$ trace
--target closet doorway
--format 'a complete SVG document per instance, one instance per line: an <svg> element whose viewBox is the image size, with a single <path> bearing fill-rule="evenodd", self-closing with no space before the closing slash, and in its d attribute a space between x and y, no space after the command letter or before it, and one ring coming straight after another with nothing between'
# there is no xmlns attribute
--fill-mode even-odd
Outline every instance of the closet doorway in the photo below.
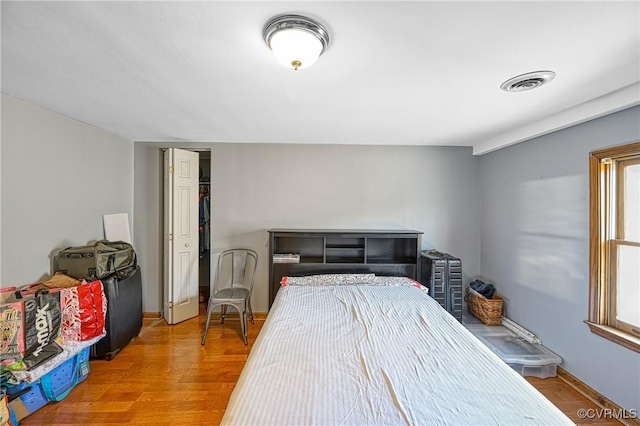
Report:
<svg viewBox="0 0 640 426"><path fill-rule="evenodd" d="M163 150L163 237L164 242L163 289L163 315L168 324L175 324L198 316L206 307L210 290L211 263L210 258L212 237L211 232L211 150L167 148Z"/></svg>
<svg viewBox="0 0 640 426"><path fill-rule="evenodd" d="M211 228L210 224L211 220L211 151L198 151L199 155L199 234L200 241L199 248L199 302L205 305L205 311L210 292L211 268ZM201 308L200 312L203 312Z"/></svg>

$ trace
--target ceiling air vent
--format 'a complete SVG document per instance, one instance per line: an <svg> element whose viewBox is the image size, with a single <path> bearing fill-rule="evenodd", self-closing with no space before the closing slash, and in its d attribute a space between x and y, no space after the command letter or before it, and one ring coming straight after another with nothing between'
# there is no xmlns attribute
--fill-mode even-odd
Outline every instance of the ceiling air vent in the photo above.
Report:
<svg viewBox="0 0 640 426"><path fill-rule="evenodd" d="M504 82L500 87L502 90L512 92L518 92L525 91L537 88L549 82L554 79L555 73L551 71L537 71L520 75L512 78Z"/></svg>

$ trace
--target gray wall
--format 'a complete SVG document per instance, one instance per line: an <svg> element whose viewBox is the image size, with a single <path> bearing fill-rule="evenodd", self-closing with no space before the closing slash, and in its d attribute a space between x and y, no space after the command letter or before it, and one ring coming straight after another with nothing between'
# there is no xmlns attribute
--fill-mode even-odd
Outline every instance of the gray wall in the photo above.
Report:
<svg viewBox="0 0 640 426"><path fill-rule="evenodd" d="M589 192L588 155L592 150L640 140L640 106L484 155L480 159L482 206L481 259L483 277L495 282L499 291L505 298L508 316L538 335L546 346L563 357L565 369L618 404L628 409L640 409L640 354L592 334L583 322L588 317L589 271Z"/></svg>
<svg viewBox="0 0 640 426"><path fill-rule="evenodd" d="M267 310L267 229L274 227L309 228L410 228L424 231L423 248L437 248L462 257L466 280L480 275L495 282L506 299L508 315L541 337L545 345L563 356L566 369L626 409L640 408L640 355L590 333L583 321L588 315L588 151L640 139L640 107L622 112L475 158L469 148L305 145L204 144L180 144L181 147L212 149L212 217L214 250L239 245L254 247L261 256L254 300L256 312ZM135 143L2 94L1 221L2 286L34 282L50 273L50 256L53 250L102 238L102 214L135 212L134 241L144 273L144 312L160 312L162 300L162 180L160 147L167 144Z"/></svg>
<svg viewBox="0 0 640 426"><path fill-rule="evenodd" d="M267 312L268 301L267 230L271 228L301 228L416 229L424 232L423 247L452 252L462 258L466 276L476 276L479 272L478 158L473 157L471 148L445 147L254 144L181 144L183 148L211 148L212 244L214 251L234 246L246 246L257 250L260 256L253 303L255 311ZM161 157L160 144L135 142L135 239L146 282L145 312L160 312L162 304L162 218Z"/></svg>
<svg viewBox="0 0 640 426"><path fill-rule="evenodd" d="M51 274L51 255L55 250L73 245L80 245L103 237L102 214L127 213L132 217L133 197L133 142L25 102L2 95L1 220L2 286L29 284Z"/></svg>

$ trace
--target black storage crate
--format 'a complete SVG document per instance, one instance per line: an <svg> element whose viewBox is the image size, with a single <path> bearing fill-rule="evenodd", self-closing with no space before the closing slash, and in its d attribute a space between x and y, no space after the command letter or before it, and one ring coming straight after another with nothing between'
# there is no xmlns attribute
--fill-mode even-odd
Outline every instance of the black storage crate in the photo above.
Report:
<svg viewBox="0 0 640 426"><path fill-rule="evenodd" d="M462 307L463 303L462 280L462 263L460 259L449 254L433 250L420 253L420 282L429 288L429 295L437 301L452 315L459 321L462 322Z"/></svg>

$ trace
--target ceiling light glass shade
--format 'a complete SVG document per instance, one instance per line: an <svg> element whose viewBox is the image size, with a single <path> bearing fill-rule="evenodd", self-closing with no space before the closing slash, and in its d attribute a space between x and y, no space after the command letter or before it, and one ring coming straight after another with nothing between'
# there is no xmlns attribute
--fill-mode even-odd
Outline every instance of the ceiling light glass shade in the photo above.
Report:
<svg viewBox="0 0 640 426"><path fill-rule="evenodd" d="M286 67L292 67L295 69L303 69L315 63L322 52L322 44L319 39L310 33L303 30L293 29L287 29L275 33L271 38L270 43L270 47L278 61Z"/></svg>
<svg viewBox="0 0 640 426"><path fill-rule="evenodd" d="M327 48L329 41L328 33L324 27L317 22L305 17L297 15L284 15L273 18L264 28L263 36L266 43L273 52L277 60L285 66L295 70L306 68L312 65Z"/></svg>

